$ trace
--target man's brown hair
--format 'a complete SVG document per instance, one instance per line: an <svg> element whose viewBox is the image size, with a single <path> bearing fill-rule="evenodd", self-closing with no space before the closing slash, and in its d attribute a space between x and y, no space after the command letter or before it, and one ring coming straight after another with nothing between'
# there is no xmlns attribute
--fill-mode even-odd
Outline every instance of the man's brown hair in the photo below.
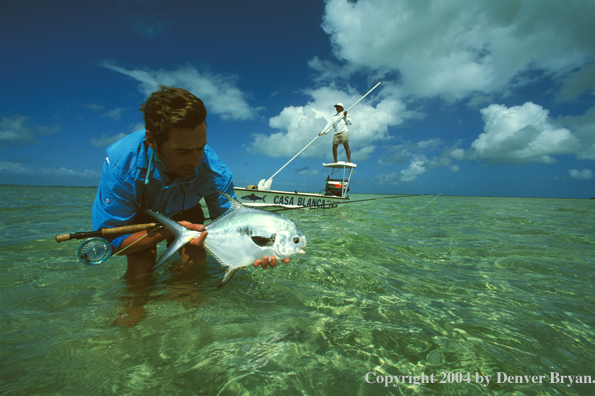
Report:
<svg viewBox="0 0 595 396"><path fill-rule="evenodd" d="M145 103L142 104L139 110L144 114L145 127L151 134L158 144L162 143L168 139L168 132L170 128L194 128L206 121L207 111L203 101L188 91L182 88L171 87L159 84L159 89L151 94Z"/></svg>

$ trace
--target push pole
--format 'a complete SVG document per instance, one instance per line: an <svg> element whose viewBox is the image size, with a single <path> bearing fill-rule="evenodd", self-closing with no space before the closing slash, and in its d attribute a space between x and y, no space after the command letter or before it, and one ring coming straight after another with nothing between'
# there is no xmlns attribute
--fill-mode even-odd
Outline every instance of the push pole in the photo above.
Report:
<svg viewBox="0 0 595 396"><path fill-rule="evenodd" d="M258 183L258 188L261 190L270 190L273 178L300 154L323 134L333 125L340 120L335 121L335 122L328 125L309 143L302 149L284 165L275 173L267 180L263 179ZM349 108L346 112L349 112L353 108L360 102L377 87L382 83L379 82L363 96Z"/></svg>

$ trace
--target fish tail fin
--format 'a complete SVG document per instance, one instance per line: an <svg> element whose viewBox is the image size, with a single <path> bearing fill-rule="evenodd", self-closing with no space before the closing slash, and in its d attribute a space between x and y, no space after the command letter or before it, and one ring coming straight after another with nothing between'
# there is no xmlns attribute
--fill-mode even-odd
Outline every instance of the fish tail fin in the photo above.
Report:
<svg viewBox="0 0 595 396"><path fill-rule="evenodd" d="M156 219L173 233L176 237L182 234L186 231L186 228L164 215L150 210L144 210L149 214Z"/></svg>
<svg viewBox="0 0 595 396"><path fill-rule="evenodd" d="M174 234L175 238L174 240L166 251L160 258L152 267L150 270L151 272L159 267L170 257L179 249L183 246L188 242L187 238L188 230L184 227L173 220L159 213L148 210L144 210L149 214L170 230Z"/></svg>
<svg viewBox="0 0 595 396"><path fill-rule="evenodd" d="M181 247L186 243L186 242L176 239L170 246L166 251L160 258L151 268L149 272L153 271L158 268L170 257Z"/></svg>
<svg viewBox="0 0 595 396"><path fill-rule="evenodd" d="M222 287L230 281L235 273L239 268L240 267L235 267L237 268L232 268L227 270L223 279L219 285L218 288L220 288Z"/></svg>

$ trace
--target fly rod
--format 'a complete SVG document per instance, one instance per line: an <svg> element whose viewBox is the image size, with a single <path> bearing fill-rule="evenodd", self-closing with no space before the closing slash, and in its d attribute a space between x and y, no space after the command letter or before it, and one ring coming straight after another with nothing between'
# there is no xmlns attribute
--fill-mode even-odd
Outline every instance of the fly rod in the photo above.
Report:
<svg viewBox="0 0 595 396"><path fill-rule="evenodd" d="M71 234L62 234L56 235L56 241L59 243L65 241L76 239L80 239L113 235L120 235L124 234L133 233L145 230L149 228L155 227L161 225L158 223L146 223L144 224L140 224L132 225L110 228L103 228L97 231L85 232L79 232Z"/></svg>

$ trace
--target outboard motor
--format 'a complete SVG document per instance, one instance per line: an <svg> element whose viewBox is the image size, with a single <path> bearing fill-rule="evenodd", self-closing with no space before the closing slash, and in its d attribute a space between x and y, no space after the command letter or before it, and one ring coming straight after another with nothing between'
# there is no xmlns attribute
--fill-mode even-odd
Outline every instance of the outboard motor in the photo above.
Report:
<svg viewBox="0 0 595 396"><path fill-rule="evenodd" d="M328 177L325 183L325 195L332 195L341 197L343 195L343 191L347 192L349 191L348 182L341 179L331 179Z"/></svg>

